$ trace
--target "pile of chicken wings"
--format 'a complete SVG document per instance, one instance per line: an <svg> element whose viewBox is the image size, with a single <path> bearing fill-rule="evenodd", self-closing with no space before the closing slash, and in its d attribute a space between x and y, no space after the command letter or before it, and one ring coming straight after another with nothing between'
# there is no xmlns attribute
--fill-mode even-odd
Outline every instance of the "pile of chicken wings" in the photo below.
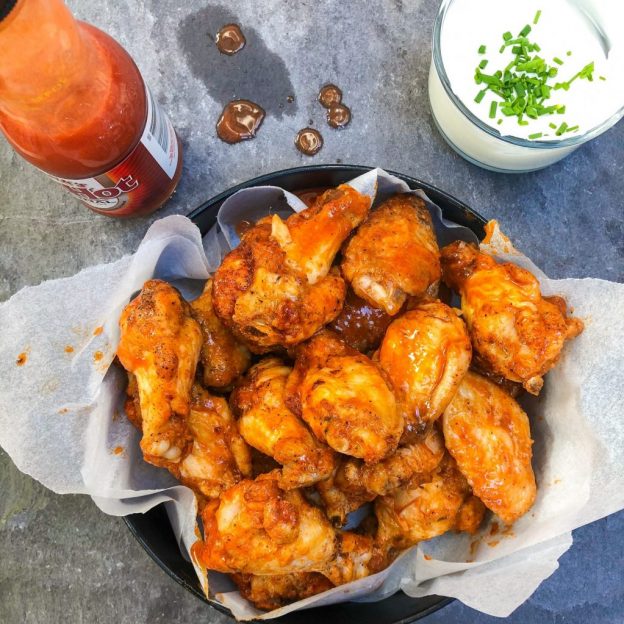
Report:
<svg viewBox="0 0 624 624"><path fill-rule="evenodd" d="M205 568L231 574L242 594L260 608L269 610L382 570L405 548L449 531L476 532L488 508L508 525L527 512L536 498L529 420L515 398L522 390L538 395L546 372L556 364L565 342L583 331L582 322L568 316L564 299L542 296L535 276L516 265L499 263L472 244L457 241L440 250L425 201L412 194L396 194L371 210L370 200L346 184L318 195L307 209L284 220L274 214L261 219L243 234L239 245L227 255L199 298L188 303L169 283L151 279L121 313L118 358L129 374L127 416L142 433L141 448L146 462L165 468L198 495L204 536L193 548L196 558ZM368 511L356 529L344 530L348 514L365 506ZM461 310L449 306L451 290L461 297Z"/></svg>

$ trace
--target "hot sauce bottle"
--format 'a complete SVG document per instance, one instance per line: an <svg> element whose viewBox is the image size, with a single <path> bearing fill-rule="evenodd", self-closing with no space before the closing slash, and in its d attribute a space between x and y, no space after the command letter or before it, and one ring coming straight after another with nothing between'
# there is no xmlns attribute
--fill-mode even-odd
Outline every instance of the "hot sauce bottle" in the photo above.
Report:
<svg viewBox="0 0 624 624"><path fill-rule="evenodd" d="M79 198L88 207L98 213L118 217L145 215L157 209L171 196L179 180L182 165L181 146L172 125L146 86L132 58L116 41L95 27L75 19L62 0L0 0L0 129L19 154Z"/></svg>

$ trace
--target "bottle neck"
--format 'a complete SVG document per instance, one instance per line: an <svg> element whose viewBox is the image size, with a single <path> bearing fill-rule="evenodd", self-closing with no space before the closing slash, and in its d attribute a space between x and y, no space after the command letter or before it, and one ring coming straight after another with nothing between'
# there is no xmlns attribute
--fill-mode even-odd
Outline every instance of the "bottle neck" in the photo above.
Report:
<svg viewBox="0 0 624 624"><path fill-rule="evenodd" d="M55 104L69 88L88 79L91 51L84 41L82 32L63 0L17 0L16 5L0 24L0 48L2 55L0 66L0 111L13 117L27 117L32 120L37 111L54 108Z"/></svg>

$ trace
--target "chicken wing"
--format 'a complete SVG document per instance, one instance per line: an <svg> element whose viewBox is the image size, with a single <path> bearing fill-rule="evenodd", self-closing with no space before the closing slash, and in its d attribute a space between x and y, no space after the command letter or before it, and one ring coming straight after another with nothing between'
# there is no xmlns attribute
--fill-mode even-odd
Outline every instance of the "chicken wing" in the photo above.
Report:
<svg viewBox="0 0 624 624"><path fill-rule="evenodd" d="M197 495L209 498L217 498L221 492L242 479L252 475L252 462L250 450L240 435L224 398L214 396L197 384L193 384L190 414L184 421L192 441L182 459L176 462L160 461L159 465L168 469L175 477L193 490ZM136 379L130 372L125 409L129 420L141 432L143 426Z"/></svg>
<svg viewBox="0 0 624 624"><path fill-rule="evenodd" d="M309 208L288 218L285 222L275 215L262 219L245 233L238 247L229 253L215 273L213 288L213 303L216 313L226 326L254 352L263 353L281 346L288 347L304 341L339 314L345 298L346 286L337 269L330 267L340 245L354 227L365 218L369 207L369 199L348 186L341 186L325 193Z"/></svg>
<svg viewBox="0 0 624 624"><path fill-rule="evenodd" d="M262 576L250 574L233 574L232 578L238 587L242 596L254 604L258 609L273 610L302 599L321 593L335 587L328 579L319 573L311 572L299 572L287 574Z"/></svg>
<svg viewBox="0 0 624 624"><path fill-rule="evenodd" d="M465 377L456 394L443 415L443 429L446 446L478 497L507 524L511 524L532 507L536 494L536 484L531 464L532 444L528 417L515 400L493 383L470 371Z"/></svg>
<svg viewBox="0 0 624 624"><path fill-rule="evenodd" d="M440 302L421 304L397 319L389 326L378 353L379 362L390 378L394 387L399 407L405 418L406 425L402 443L408 442L421 433L440 416L455 393L470 364L471 346L465 325L452 309Z"/></svg>
<svg viewBox="0 0 624 624"><path fill-rule="evenodd" d="M193 548L196 559L208 569L229 573L240 573L270 575L320 571L326 568L336 555L337 543L335 532L321 510L306 502L300 490L282 491L278 485L278 474L270 473L258 477L255 481L245 480L223 492L219 500L211 501L203 510L204 541Z"/></svg>
<svg viewBox="0 0 624 624"><path fill-rule="evenodd" d="M180 461L192 441L185 420L189 413L190 395L202 342L201 330L197 322L191 316L189 307L175 288L160 280L149 280L144 285L140 294L125 307L120 318L121 334L117 354L122 365L136 376L142 420L143 433L141 446L145 460L157 466Z"/></svg>
<svg viewBox="0 0 624 624"><path fill-rule="evenodd" d="M378 365L362 354L348 346L333 332L323 330L297 349L295 366L289 378L287 388L287 405L304 419L317 437L339 452L364 459L367 463L376 462L393 453L396 448L404 426L403 418L397 409L395 398L390 385Z"/></svg>
<svg viewBox="0 0 624 624"><path fill-rule="evenodd" d="M250 477L252 471L250 450L240 435L225 399L214 396L196 384L193 386L191 407L187 422L193 442L190 452L183 458L179 465L180 481L209 498L216 498L226 489L238 482L244 477Z"/></svg>
<svg viewBox="0 0 624 624"><path fill-rule="evenodd" d="M328 328L334 331L351 347L363 353L367 353L378 347L384 335L387 328L392 321L392 317L383 310L375 307L355 294L352 289L348 289L343 308L338 317L329 324Z"/></svg>
<svg viewBox="0 0 624 624"><path fill-rule="evenodd" d="M396 548L407 548L417 543L440 535L450 530L467 530L475 532L482 520L486 508L471 494L470 487L451 456L447 454L430 478L424 483L420 477L375 500L375 511L378 521L377 542ZM466 510L462 511L463 506L467 506Z"/></svg>
<svg viewBox="0 0 624 624"><path fill-rule="evenodd" d="M241 416L238 422L239 431L248 444L274 459L283 466L280 479L280 486L285 489L306 486L328 477L333 471L335 460L333 451L316 439L311 433L303 421L289 410L284 403L284 390L291 368L284 365L282 361L276 358L266 358L251 368L246 377L232 394L230 401L235 412Z"/></svg>
<svg viewBox="0 0 624 624"><path fill-rule="evenodd" d="M204 386L213 388L222 389L229 386L249 368L251 357L249 350L234 338L232 334L221 322L214 312L212 301L212 288L213 280L209 279L206 283L202 294L196 299L190 303L192 315L201 327L203 339L200 358L202 366L202 378Z"/></svg>
<svg viewBox="0 0 624 624"><path fill-rule="evenodd" d="M341 266L344 277L351 285L356 294L391 315L398 313L409 295L421 297L440 279L440 268L439 251L430 215L423 200L413 194L397 194L380 205L359 228L346 246Z"/></svg>
<svg viewBox="0 0 624 624"><path fill-rule="evenodd" d="M498 264L492 257L479 251L478 246L458 241L449 245L442 250L442 263L444 279L447 284L461 294L463 316L468 326L474 350L491 371L502 375L511 381L520 382L529 393L538 394L543 384L542 376L556 364L566 340L576 337L583 329L583 323L578 319L566 317L566 302L558 297L542 297L538 281L530 272L511 263Z"/></svg>
<svg viewBox="0 0 624 624"><path fill-rule="evenodd" d="M343 531L338 533L336 556L322 572L335 586L351 582L378 572L387 566L388 562L386 555L387 550L378 543L373 537L352 532Z"/></svg>
<svg viewBox="0 0 624 624"><path fill-rule="evenodd" d="M317 488L325 506L327 515L335 526L345 525L347 514L359 508L365 503L385 494L413 479L416 475L420 475L425 479L439 464L444 454L444 443L441 433L433 427L423 439L399 448L389 457L375 464L367 464L356 458L343 458L332 477L318 484Z"/></svg>

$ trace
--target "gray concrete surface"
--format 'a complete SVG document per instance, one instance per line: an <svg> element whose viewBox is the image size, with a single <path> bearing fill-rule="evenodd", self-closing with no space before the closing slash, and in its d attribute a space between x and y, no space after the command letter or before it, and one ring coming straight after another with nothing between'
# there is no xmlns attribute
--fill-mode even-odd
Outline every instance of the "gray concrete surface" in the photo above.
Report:
<svg viewBox="0 0 624 624"><path fill-rule="evenodd" d="M0 301L10 297L17 289L54 277L70 275L86 265L113 260L134 249L152 220L171 213L185 214L203 200L234 184L263 173L303 164L338 162L377 165L419 177L455 195L489 218L496 217L518 246L554 277L587 276L624 281L624 172L624 123L545 171L516 177L485 172L461 160L441 139L432 123L426 92L431 30L439 0L378 0L343 2L328 0L232 0L221 5L169 0L115 0L105 3L92 0L68 0L77 15L111 33L130 51L178 130L184 144L185 161L182 181L174 198L156 216L132 221L118 221L92 214L17 157L4 142L0 140ZM7 457L0 452L0 623L76 622L223 622L227 620L176 586L143 552L120 520L102 515L87 497L57 496L17 471ZM574 547L561 559L561 568L507 621L543 623L620 622L624 621L623 513L576 531ZM233 97L249 97L266 106L268 115L255 141L231 147L217 141L213 127L224 102ZM328 129L314 96L326 81L339 83L353 112L352 125L340 132ZM232 60L217 56L210 37L227 21L239 21L248 37L248 47ZM314 159L300 155L292 144L297 131L310 123L322 131L326 143ZM425 621L433 623L495 622L455 602Z"/></svg>

